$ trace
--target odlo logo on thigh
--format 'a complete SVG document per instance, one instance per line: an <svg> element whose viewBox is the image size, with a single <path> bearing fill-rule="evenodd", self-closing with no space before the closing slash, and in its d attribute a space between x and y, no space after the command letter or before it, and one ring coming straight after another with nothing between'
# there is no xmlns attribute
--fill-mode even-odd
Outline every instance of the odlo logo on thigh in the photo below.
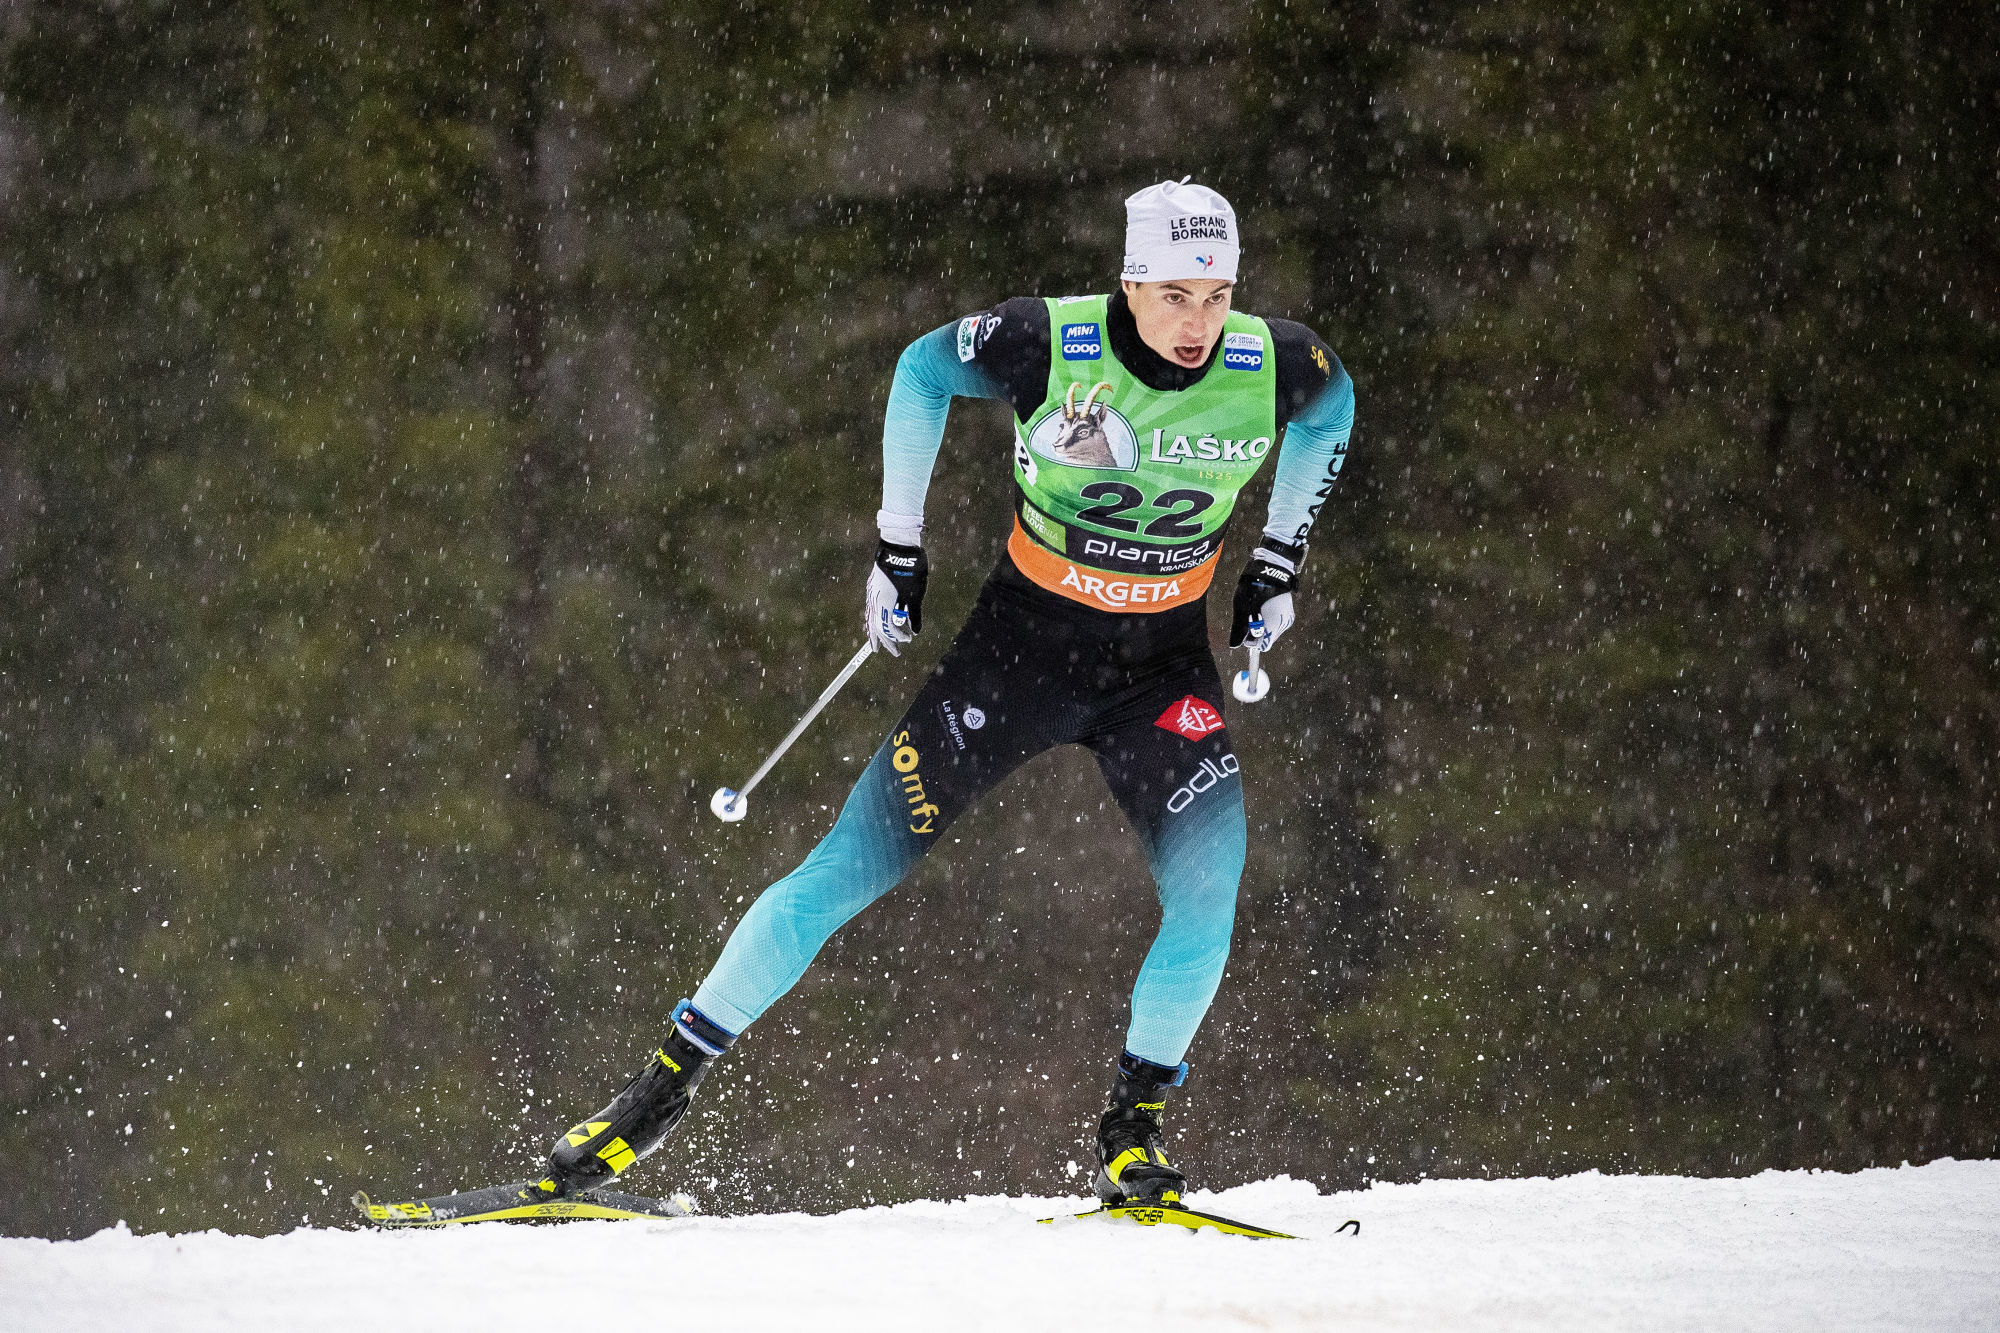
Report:
<svg viewBox="0 0 2000 1333"><path fill-rule="evenodd" d="M939 811L935 805L928 802L918 768L920 761L919 752L909 743L910 733L906 730L894 737L892 743L898 747L891 753L892 766L900 776L900 783L911 817L908 829L914 833L928 833L933 831L933 818Z"/></svg>
<svg viewBox="0 0 2000 1333"><path fill-rule="evenodd" d="M1178 813L1191 804L1197 795L1211 789L1226 776L1239 773L1240 766L1234 753L1225 753L1217 760L1203 759L1200 767L1187 783L1176 790L1166 802L1166 809L1171 813Z"/></svg>

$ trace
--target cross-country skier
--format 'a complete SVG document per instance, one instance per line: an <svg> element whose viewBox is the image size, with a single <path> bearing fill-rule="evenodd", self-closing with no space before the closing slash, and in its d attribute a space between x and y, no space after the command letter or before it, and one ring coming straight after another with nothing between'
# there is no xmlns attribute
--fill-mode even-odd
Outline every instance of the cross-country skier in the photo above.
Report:
<svg viewBox="0 0 2000 1333"><path fill-rule="evenodd" d="M1240 245L1234 210L1216 191L1185 181L1156 184L1129 197L1122 289L1108 297L1014 298L923 335L901 354L886 407L881 541L866 590L866 633L892 655L921 628L927 566L922 540L926 492L953 396L1003 399L1013 408L1016 521L1006 549L960 633L864 771L827 837L751 906L651 1061L607 1106L555 1144L540 1192L557 1197L601 1186L659 1146L682 1118L702 1077L739 1035L792 987L833 932L899 882L960 814L1023 762L1060 743L1086 745L1149 857L1163 919L1134 985L1128 1033L1098 1130L1096 1189L1105 1203L1174 1201L1186 1186L1161 1143L1166 1094L1186 1079L1185 1053L1224 973L1247 837L1240 776L1224 720L1222 683L1208 645L1203 602L1237 495L1271 453L1280 453L1266 524L1235 589L1230 644L1272 646L1294 621L1293 595L1312 523L1343 463L1354 409L1350 378L1326 344L1301 324L1232 311Z"/></svg>

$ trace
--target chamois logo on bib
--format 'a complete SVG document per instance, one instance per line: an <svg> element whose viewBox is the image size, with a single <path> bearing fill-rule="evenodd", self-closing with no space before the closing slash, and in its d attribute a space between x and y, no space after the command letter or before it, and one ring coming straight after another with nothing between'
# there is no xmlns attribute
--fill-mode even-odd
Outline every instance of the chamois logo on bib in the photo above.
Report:
<svg viewBox="0 0 2000 1333"><path fill-rule="evenodd" d="M1110 404L1111 386L1102 382L1091 387L1080 405L1077 401L1078 384L1070 384L1064 402L1035 425L1028 441L1030 449L1037 455L1057 463L1081 468L1131 470L1138 466L1138 440L1130 422Z"/></svg>

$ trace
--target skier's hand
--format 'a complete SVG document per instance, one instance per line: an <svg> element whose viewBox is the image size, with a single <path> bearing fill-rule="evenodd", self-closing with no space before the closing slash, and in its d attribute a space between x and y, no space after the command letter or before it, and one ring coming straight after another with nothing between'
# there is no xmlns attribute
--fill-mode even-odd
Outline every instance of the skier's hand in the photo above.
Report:
<svg viewBox="0 0 2000 1333"><path fill-rule="evenodd" d="M1295 620L1292 594L1305 548L1280 542L1268 537L1254 550L1234 593L1229 647L1241 647L1250 633L1250 623L1254 617L1262 619L1262 631L1255 646L1267 652Z"/></svg>
<svg viewBox="0 0 2000 1333"><path fill-rule="evenodd" d="M896 544L885 539L880 541L866 591L866 631L872 644L893 656L900 656L897 644L908 643L921 628L922 602L927 581L928 561L921 546Z"/></svg>

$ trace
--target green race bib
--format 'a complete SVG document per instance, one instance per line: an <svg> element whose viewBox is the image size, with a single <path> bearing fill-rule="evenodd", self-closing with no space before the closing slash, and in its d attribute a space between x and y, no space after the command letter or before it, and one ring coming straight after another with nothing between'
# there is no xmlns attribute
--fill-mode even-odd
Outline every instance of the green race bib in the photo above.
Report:
<svg viewBox="0 0 2000 1333"><path fill-rule="evenodd" d="M1185 575L1214 558L1238 494L1272 450L1275 433L1275 357L1267 324L1253 316L1232 311L1224 325L1222 354L1198 383L1181 391L1154 390L1130 373L1111 352L1107 332L1107 296L1049 299L1052 351L1047 398L1029 417L1016 422L1014 471L1021 525L1036 544L1074 564L1113 574L1148 576Z"/></svg>

